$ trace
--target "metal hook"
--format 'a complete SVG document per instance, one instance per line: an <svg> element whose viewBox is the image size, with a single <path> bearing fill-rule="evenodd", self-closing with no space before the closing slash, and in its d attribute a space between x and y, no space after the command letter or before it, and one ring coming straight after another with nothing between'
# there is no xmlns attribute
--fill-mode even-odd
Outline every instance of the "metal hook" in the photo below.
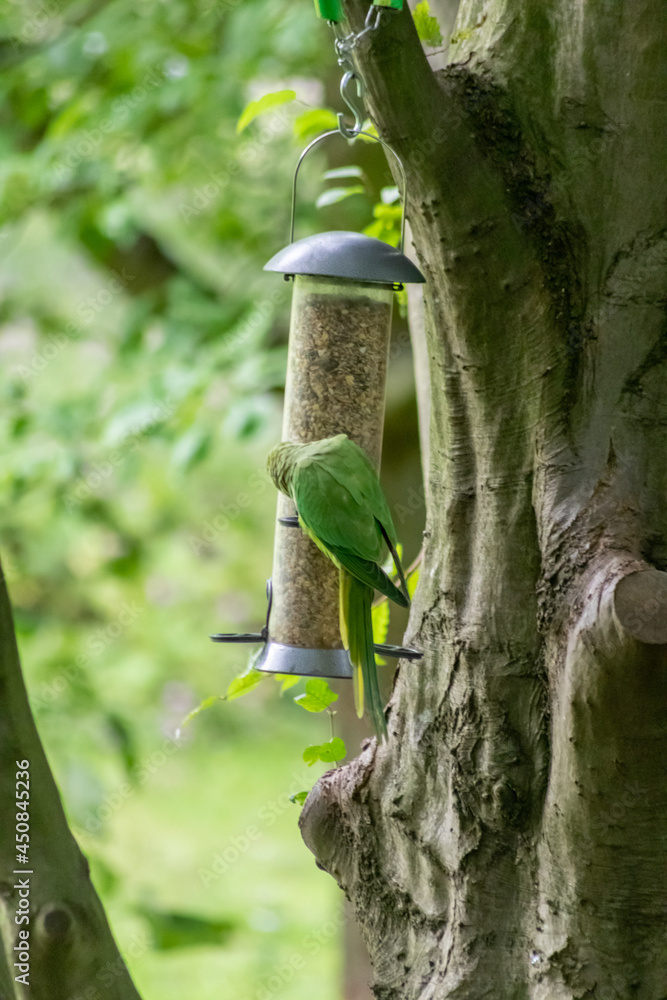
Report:
<svg viewBox="0 0 667 1000"><path fill-rule="evenodd" d="M384 8L380 6L375 7L371 6L368 11L365 20L365 25L364 29L357 37L358 39L370 32L378 30L381 20L383 14Z"/></svg>
<svg viewBox="0 0 667 1000"><path fill-rule="evenodd" d="M365 104L365 86L363 78L356 68L352 53L366 35L377 30L380 25L383 8L370 6L366 17L364 29L357 34L346 35L340 24L334 24L335 48L338 62L344 72L340 85L341 97L352 113L355 121L354 127L350 128L345 124L342 112L337 115L339 133L346 139L353 139L362 131L367 115ZM350 90L353 81L356 85L356 94Z"/></svg>
<svg viewBox="0 0 667 1000"><path fill-rule="evenodd" d="M355 124L351 129L345 124L343 113L337 113L338 128L343 137L347 139L353 139L362 131L366 115L364 99L365 89L363 80L353 69L347 71L342 78L340 86L341 97L354 116ZM350 86L356 82L356 95L350 92Z"/></svg>

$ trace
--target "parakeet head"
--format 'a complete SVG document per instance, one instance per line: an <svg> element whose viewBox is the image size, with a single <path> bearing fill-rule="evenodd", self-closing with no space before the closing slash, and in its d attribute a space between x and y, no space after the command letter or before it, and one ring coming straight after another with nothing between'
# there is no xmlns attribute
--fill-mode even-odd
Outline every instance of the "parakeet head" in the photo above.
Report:
<svg viewBox="0 0 667 1000"><path fill-rule="evenodd" d="M277 488L287 496L291 496L290 488L296 455L304 446L282 442L273 449L267 456L267 470Z"/></svg>

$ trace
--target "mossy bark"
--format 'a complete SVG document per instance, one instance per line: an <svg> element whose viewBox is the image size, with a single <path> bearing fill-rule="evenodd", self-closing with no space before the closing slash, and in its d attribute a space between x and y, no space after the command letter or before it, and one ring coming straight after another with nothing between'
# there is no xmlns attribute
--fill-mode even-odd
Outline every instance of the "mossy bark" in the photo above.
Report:
<svg viewBox="0 0 667 1000"><path fill-rule="evenodd" d="M388 17L359 53L375 124L404 160L408 175L410 223L420 266L428 280L424 300L430 383L430 446L424 562L406 641L425 649L421 667L400 670L392 697L387 745L369 744L357 760L320 780L301 817L304 840L352 899L374 962L377 998L481 1000L664 1000L667 996L667 611L667 218L667 95L667 8L658 0L582 3L578 0L472 0L462 3L448 67L434 74L424 56L408 11ZM358 27L366 4L348 0L350 16Z"/></svg>

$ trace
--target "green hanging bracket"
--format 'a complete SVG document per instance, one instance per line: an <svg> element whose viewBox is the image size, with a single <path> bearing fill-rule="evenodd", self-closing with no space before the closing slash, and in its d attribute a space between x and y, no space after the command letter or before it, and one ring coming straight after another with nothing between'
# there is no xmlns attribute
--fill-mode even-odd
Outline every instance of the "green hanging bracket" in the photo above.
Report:
<svg viewBox="0 0 667 1000"><path fill-rule="evenodd" d="M316 11L319 17L331 23L341 23L344 19L345 15L343 9L342 0L314 0ZM372 0L372 6L386 8L401 11L404 4L404 0Z"/></svg>
<svg viewBox="0 0 667 1000"><path fill-rule="evenodd" d="M316 11L319 17L329 22L338 23L344 21L344 14L342 4L342 0L315 0L315 5Z"/></svg>

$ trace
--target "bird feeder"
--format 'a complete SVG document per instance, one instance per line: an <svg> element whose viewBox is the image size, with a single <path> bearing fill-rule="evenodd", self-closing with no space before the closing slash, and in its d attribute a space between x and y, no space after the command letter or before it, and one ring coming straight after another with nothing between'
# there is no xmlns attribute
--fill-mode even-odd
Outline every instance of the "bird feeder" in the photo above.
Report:
<svg viewBox="0 0 667 1000"><path fill-rule="evenodd" d="M394 291L406 282L423 282L421 272L400 251L379 240L352 232L325 232L290 244L269 261L265 268L294 278L282 439L294 443L308 443L343 432L360 445L379 469L383 433L386 377ZM257 669L273 672L350 678L352 669L340 637L338 603L338 569L295 524L296 512L290 498L279 494L272 580L273 602L268 624L268 643Z"/></svg>
<svg viewBox="0 0 667 1000"><path fill-rule="evenodd" d="M340 63L346 70L341 86L342 96L355 115L355 127L347 128L339 115L339 128L317 137L302 153L296 167L293 184L290 243L267 262L265 269L283 274L293 285L282 439L294 443L308 443L344 432L363 449L379 470L383 432L386 378L394 293L406 283L424 282L424 276L402 252L406 220L403 214L399 249L360 233L340 231L328 232L293 241L298 171L307 153L323 139L340 134L349 139L364 135L381 143L395 158L400 170L405 200L405 177L401 161L383 140L363 131L363 85L349 54L358 36L340 36L336 43ZM254 667L272 673L352 678L352 666L342 644L339 625L339 571L298 526L297 513L291 500L279 493L267 623L261 635L211 637L219 641L265 641L265 647ZM383 655L420 656L416 651L378 645ZM371 23L370 12L364 32L376 29L379 13ZM356 97L348 91L356 85Z"/></svg>

